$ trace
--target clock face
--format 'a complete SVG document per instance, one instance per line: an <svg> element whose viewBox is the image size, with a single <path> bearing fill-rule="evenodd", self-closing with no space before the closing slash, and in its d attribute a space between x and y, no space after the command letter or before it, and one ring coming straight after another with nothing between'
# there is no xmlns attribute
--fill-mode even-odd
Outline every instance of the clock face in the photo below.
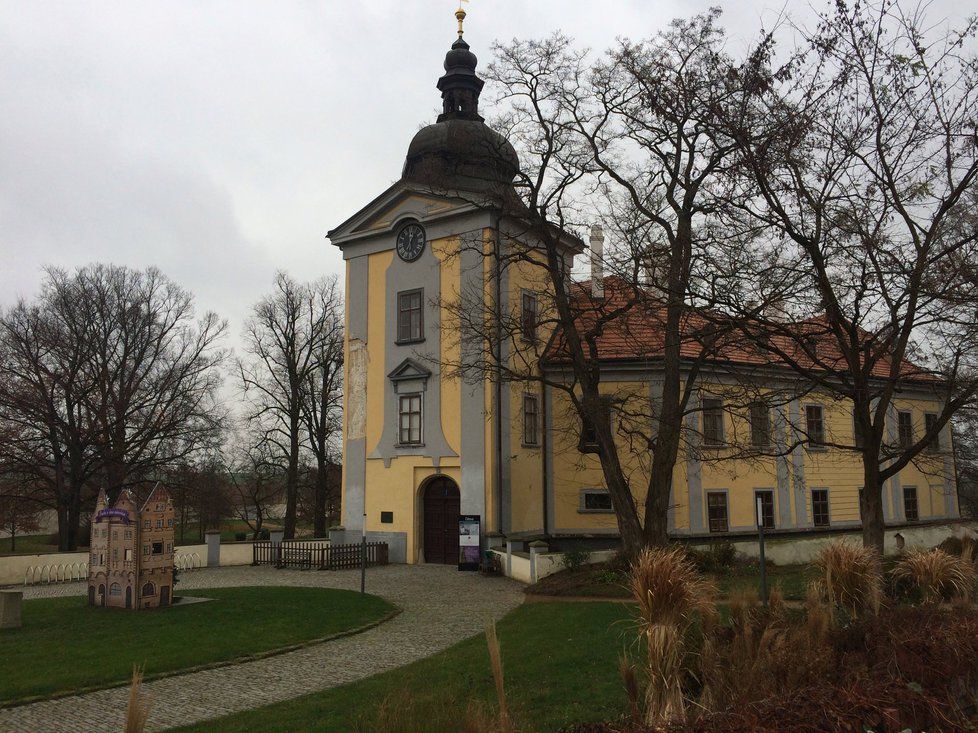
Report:
<svg viewBox="0 0 978 733"><path fill-rule="evenodd" d="M397 236L396 245L396 250L401 259L408 262L412 262L420 257L425 247L425 231L419 224L408 224L400 230Z"/></svg>

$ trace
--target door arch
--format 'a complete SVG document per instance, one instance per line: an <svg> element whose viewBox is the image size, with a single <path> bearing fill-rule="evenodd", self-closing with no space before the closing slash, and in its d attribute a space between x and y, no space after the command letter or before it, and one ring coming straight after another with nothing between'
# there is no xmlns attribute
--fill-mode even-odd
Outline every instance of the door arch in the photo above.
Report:
<svg viewBox="0 0 978 733"><path fill-rule="evenodd" d="M125 608L132 608L132 586L127 586L125 590Z"/></svg>
<svg viewBox="0 0 978 733"><path fill-rule="evenodd" d="M459 555L459 539L460 491L455 481L446 476L436 476L423 487L422 507L423 549L425 561L429 563L448 564L457 564Z"/></svg>

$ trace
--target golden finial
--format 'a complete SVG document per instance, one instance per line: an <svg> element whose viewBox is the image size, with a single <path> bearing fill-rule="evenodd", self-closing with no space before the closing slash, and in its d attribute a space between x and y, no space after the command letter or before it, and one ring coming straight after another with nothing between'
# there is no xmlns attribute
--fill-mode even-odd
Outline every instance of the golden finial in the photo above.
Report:
<svg viewBox="0 0 978 733"><path fill-rule="evenodd" d="M459 7L455 14L458 21L458 36L462 38L463 32L463 22L466 16L466 13L463 8L462 4L470 0L459 0Z"/></svg>

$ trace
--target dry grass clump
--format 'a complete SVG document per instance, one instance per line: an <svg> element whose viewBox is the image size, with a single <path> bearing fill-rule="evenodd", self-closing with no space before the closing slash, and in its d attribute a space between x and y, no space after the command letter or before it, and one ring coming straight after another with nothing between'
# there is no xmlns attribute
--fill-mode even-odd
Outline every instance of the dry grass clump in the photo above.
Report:
<svg viewBox="0 0 978 733"><path fill-rule="evenodd" d="M718 618L715 602L715 587L698 573L694 564L682 548L646 548L633 563L629 580L629 588L638 605L639 632L646 645L646 663L647 681L644 698L645 719L646 725L655 725L668 721L685 720L686 706L682 682L688 667L688 642L691 631L700 622L704 628L712 628Z"/></svg>
<svg viewBox="0 0 978 733"><path fill-rule="evenodd" d="M124 733L143 733L148 719L152 701L150 696L142 692L142 684L143 674L141 669L134 665L132 679L130 687L126 711Z"/></svg>
<svg viewBox="0 0 978 733"><path fill-rule="evenodd" d="M904 583L919 591L922 601L927 604L934 604L949 600L962 601L970 599L975 592L976 572L971 557L972 551L969 545L960 557L951 555L938 548L927 551L919 549L912 549L893 567L892 576L899 582Z"/></svg>
<svg viewBox="0 0 978 733"><path fill-rule="evenodd" d="M829 606L830 612L841 609L847 613L851 619L857 619L878 616L883 598L883 576L880 558L873 549L860 546L844 540L840 540L826 546L819 551L814 564L822 573L818 588Z"/></svg>

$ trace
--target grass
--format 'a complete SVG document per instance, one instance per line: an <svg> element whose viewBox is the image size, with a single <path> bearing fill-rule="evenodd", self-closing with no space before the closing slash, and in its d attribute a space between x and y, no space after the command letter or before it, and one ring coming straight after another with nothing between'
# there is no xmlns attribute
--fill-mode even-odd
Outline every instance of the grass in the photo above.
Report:
<svg viewBox="0 0 978 733"><path fill-rule="evenodd" d="M57 543L51 543L51 533L29 535L17 535L15 543L15 548L11 550L11 541L10 537L0 538L0 555L17 554L43 554L59 552ZM79 547L78 551L84 552L88 550L87 546Z"/></svg>
<svg viewBox="0 0 978 733"><path fill-rule="evenodd" d="M147 676L232 659L323 637L376 621L394 610L390 604L376 597L343 590L281 587L196 589L185 594L216 599L209 602L142 611L88 607L81 596L24 601L22 629L0 631L0 657L8 674L0 674L0 702L32 696L44 696L85 687L107 686L129 680L134 664L142 667Z"/></svg>
<svg viewBox="0 0 978 733"><path fill-rule="evenodd" d="M520 733L553 731L570 724L612 718L625 711L628 703L618 673L618 658L622 650L635 644L634 607L619 603L552 603L521 605L497 624L509 711ZM377 720L394 705L402 705L417 720L425 721L419 728L398 727L435 733L456 732L471 698L494 707L496 696L485 635L480 635L413 664L337 688L181 729L201 733L250 733L254 731L376 731L390 728Z"/></svg>

